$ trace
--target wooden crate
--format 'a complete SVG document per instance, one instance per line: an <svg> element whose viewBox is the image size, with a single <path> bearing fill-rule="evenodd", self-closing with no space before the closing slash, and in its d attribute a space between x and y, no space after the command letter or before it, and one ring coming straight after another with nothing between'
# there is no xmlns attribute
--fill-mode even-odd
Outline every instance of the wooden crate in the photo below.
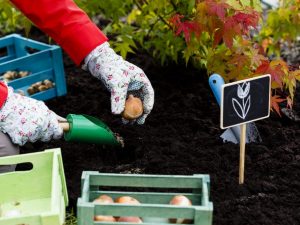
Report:
<svg viewBox="0 0 300 225"><path fill-rule="evenodd" d="M68 198L63 167L60 149L52 149L42 152L17 155L16 156L0 157L0 165L8 165L24 163L32 163L32 170L18 171L0 174L0 225L60 225L64 224L65 218L65 208L68 203ZM14 216L11 215L13 211Z"/></svg>
<svg viewBox="0 0 300 225"><path fill-rule="evenodd" d="M89 225L96 224L107 225L120 224L127 225L135 223L105 222L95 222L93 219L95 215L129 216L136 216L141 217L146 225L154 225L158 224L163 225L170 224L167 218L181 218L192 219L194 225L212 225L212 218L213 206L209 199L210 183L209 175L178 176L162 175L117 174L101 173L90 171L84 171L82 175L82 181L81 196L78 200L77 207L78 225ZM135 198L142 203L138 205L119 204L115 203L105 205L93 203L93 200L103 194L109 195L114 199L121 196L130 196ZM193 205L188 207L175 206L169 204L170 200L176 195L184 195L192 201Z"/></svg>
<svg viewBox="0 0 300 225"><path fill-rule="evenodd" d="M54 87L47 90L30 95L30 97L40 100L45 100L64 95L67 93L65 76L62 57L62 52L60 47L56 45L49 45L23 37L17 34L13 34L0 38L0 73L1 77L6 71L27 71L31 74L25 77L16 79L8 82L8 85L13 87L16 92L21 91L27 96L29 96L27 90L29 86L37 82L47 79L55 83Z"/></svg>

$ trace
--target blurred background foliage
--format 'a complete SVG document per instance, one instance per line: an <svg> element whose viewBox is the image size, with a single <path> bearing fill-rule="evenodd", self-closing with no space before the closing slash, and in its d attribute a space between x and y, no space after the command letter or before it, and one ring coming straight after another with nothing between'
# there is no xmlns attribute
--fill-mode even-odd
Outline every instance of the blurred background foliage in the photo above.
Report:
<svg viewBox="0 0 300 225"><path fill-rule="evenodd" d="M282 57L282 50L295 46L300 34L300 0L280 0L277 8L270 7L264 11L260 0L155 0L75 0L79 7L83 9L110 39L111 46L125 58L131 53L141 52L149 55L160 64L166 65L170 62L183 63L187 65L206 70L208 75L212 73L220 73L227 82L251 77L266 73L270 73L272 77L273 108L277 106L279 102L286 101L288 106L292 107L294 95L296 88L296 81L300 79L300 70L289 70L291 61L284 61ZM2 35L22 29L28 34L31 24L19 11L14 8L8 0L0 0L0 23Z"/></svg>

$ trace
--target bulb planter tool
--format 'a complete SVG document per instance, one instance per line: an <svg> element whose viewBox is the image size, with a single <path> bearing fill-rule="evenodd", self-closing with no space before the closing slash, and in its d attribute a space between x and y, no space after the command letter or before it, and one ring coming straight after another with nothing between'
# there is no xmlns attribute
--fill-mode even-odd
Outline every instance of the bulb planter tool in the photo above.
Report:
<svg viewBox="0 0 300 225"><path fill-rule="evenodd" d="M84 115L68 114L66 122L59 122L61 127L63 128L64 134L64 139L67 141L74 141L78 142L98 144L109 145L119 145L121 144L116 135L109 129L107 125L100 120L94 117L88 115Z"/></svg>
<svg viewBox="0 0 300 225"><path fill-rule="evenodd" d="M212 74L209 78L209 84L214 95L216 100L220 107L222 85L226 84L225 83L223 78L218 74ZM228 128L227 128L223 134L222 133L221 137L224 141L228 141L236 144L240 143L240 141L241 131L240 126L236 126ZM253 122L246 124L246 137L245 139L246 143L255 142L260 142L262 141L258 130L254 122Z"/></svg>
<svg viewBox="0 0 300 225"><path fill-rule="evenodd" d="M84 115L68 114L66 122L59 122L64 132L64 139L67 141L72 141L88 143L107 145L124 145L122 138L111 131L107 125L97 118L88 115ZM133 120L139 118L143 113L143 106L142 101L138 98L134 97L133 95L129 95L125 103L125 107L122 115L125 119L129 120Z"/></svg>

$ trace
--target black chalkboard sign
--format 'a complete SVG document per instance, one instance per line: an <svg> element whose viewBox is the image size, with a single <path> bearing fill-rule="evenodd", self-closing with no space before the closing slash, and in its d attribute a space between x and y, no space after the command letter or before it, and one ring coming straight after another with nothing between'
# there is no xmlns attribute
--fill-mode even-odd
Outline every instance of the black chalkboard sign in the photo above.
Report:
<svg viewBox="0 0 300 225"><path fill-rule="evenodd" d="M221 102L221 128L223 129L245 123L269 117L270 111L270 97L271 79L270 75L264 75L257 77L243 80L227 84L222 85Z"/></svg>

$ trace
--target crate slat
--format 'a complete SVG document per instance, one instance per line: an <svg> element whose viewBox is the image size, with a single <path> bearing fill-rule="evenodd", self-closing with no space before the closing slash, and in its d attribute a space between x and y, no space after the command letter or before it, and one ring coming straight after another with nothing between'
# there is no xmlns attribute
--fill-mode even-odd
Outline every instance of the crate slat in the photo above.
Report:
<svg viewBox="0 0 300 225"><path fill-rule="evenodd" d="M7 62L5 61L13 60L15 56L13 55L7 55L9 56L4 56L0 57L0 63Z"/></svg>
<svg viewBox="0 0 300 225"><path fill-rule="evenodd" d="M103 175L91 175L90 181L90 185L104 186L133 187L140 187L163 188L202 188L202 177L197 177L189 176L191 177L183 176L167 176L145 175L117 174L109 175L101 174Z"/></svg>
<svg viewBox="0 0 300 225"><path fill-rule="evenodd" d="M115 223L105 222L95 222L92 224L97 225L114 225L118 224L119 225L135 225L138 223L131 223L119 222ZM146 222L147 223L142 223L142 225L154 225L153 221L152 223ZM164 225L169 225L172 223L157 223L155 224ZM187 224L190 225L194 225L192 224ZM184 225L186 224L182 224L180 225Z"/></svg>
<svg viewBox="0 0 300 225"><path fill-rule="evenodd" d="M149 203L168 204L172 198L176 195L184 195L189 198L192 202L193 204L197 205L201 204L201 194L183 193L172 192L168 193L158 192L131 192L123 191L125 192L117 191L91 191L90 193L90 197L89 201L92 201L101 195L108 195L115 199L122 196L126 195L135 198L141 202L141 203L145 202Z"/></svg>
<svg viewBox="0 0 300 225"><path fill-rule="evenodd" d="M0 49L3 48L14 45L14 37L19 35L8 35L6 36L1 38L0 45ZM20 38L20 35L19 36Z"/></svg>
<svg viewBox="0 0 300 225"><path fill-rule="evenodd" d="M189 207L183 207L171 205L155 204L146 204L144 203L140 205L113 204L107 204L103 205L95 204L95 215L101 215L126 216L131 216L148 217L179 218L186 218L190 219L194 218L195 213L195 209L193 206Z"/></svg>

